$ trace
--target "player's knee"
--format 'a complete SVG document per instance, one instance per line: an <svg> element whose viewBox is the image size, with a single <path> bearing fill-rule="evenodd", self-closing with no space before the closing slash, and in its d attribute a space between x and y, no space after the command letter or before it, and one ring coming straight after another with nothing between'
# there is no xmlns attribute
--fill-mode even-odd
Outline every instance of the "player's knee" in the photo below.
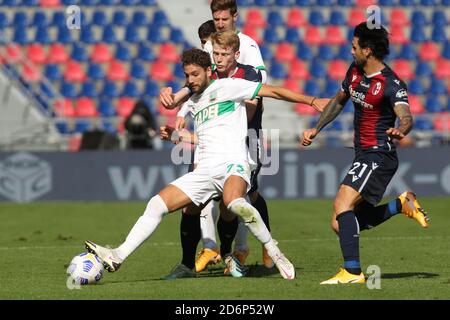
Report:
<svg viewBox="0 0 450 320"><path fill-rule="evenodd" d="M352 210L352 204L347 201L344 199L340 198L336 198L333 204L333 206L334 216L337 217L338 215L350 210Z"/></svg>
<svg viewBox="0 0 450 320"><path fill-rule="evenodd" d="M161 217L167 214L169 211L166 204L163 199L158 195L156 195L150 199L147 205L146 209L144 213L144 216L150 217Z"/></svg>
<svg viewBox="0 0 450 320"><path fill-rule="evenodd" d="M331 226L330 224L332 230L338 235L339 235L339 226L337 221L334 216L331 222Z"/></svg>

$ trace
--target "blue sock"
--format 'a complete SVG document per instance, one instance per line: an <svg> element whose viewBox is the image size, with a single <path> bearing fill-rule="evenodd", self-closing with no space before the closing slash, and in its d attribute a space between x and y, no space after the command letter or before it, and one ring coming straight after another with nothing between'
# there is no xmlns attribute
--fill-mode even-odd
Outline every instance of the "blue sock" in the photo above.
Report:
<svg viewBox="0 0 450 320"><path fill-rule="evenodd" d="M401 211L401 203L399 199L395 199L387 204L381 205L375 207L367 203L356 208L355 209L355 214L357 218L360 227L360 231L370 229L386 221Z"/></svg>
<svg viewBox="0 0 450 320"><path fill-rule="evenodd" d="M353 211L347 211L342 213L337 216L337 220L339 225L339 237L341 249L344 260L344 268L350 273L359 275L361 272L359 257L359 228L357 220L355 215Z"/></svg>

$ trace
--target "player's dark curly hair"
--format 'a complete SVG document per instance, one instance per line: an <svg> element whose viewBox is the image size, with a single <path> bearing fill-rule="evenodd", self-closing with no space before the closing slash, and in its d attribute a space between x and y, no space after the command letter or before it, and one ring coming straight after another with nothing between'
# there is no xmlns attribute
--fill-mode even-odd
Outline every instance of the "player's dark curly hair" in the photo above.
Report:
<svg viewBox="0 0 450 320"><path fill-rule="evenodd" d="M209 20L205 22L198 28L198 35L200 39L207 38L211 36L211 34L215 33L216 32L214 22L213 20Z"/></svg>
<svg viewBox="0 0 450 320"><path fill-rule="evenodd" d="M379 28L369 29L366 22L363 22L356 26L354 33L354 37L359 37L358 43L361 48L370 48L375 58L382 60L389 54L389 35L387 31L383 26L379 26Z"/></svg>
<svg viewBox="0 0 450 320"><path fill-rule="evenodd" d="M195 48L193 48L188 50L184 51L181 58L183 66L190 65L197 65L201 67L206 70L209 67L211 67L211 59L209 53L206 52L202 50Z"/></svg>
<svg viewBox="0 0 450 320"><path fill-rule="evenodd" d="M230 10L230 13L233 17L237 12L237 5L236 0L212 0L211 4L210 5L211 12L214 13L218 11L226 10Z"/></svg>

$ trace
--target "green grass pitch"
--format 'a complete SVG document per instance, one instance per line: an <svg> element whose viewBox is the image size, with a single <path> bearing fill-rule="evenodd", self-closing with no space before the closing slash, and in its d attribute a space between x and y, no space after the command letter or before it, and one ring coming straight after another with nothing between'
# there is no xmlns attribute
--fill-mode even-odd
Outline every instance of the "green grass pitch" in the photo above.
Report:
<svg viewBox="0 0 450 320"><path fill-rule="evenodd" d="M370 265L378 265L381 270L381 289L371 289L364 285L319 286L320 282L335 274L342 263L338 239L329 227L332 200L268 201L273 235L279 242L280 247L296 266L297 278L293 281L283 280L277 272L267 272L261 265L261 246L251 235L249 240L251 252L247 263L252 265L252 276L238 279L222 275L222 265L217 265L200 274L198 278L167 281L159 280L180 260L179 227L180 213L175 213L165 218L156 233L131 256L117 273L106 273L98 285L84 286L78 290L69 290L66 286L66 267L73 256L84 251L83 240L89 239L100 244L115 246L120 244L145 207L145 203L37 203L24 205L0 204L1 219L0 230L0 299L215 299L434 299L450 299L450 198L421 198L421 204L430 213L431 223L430 228L424 230L414 221L400 214L379 227L361 234L361 260L364 270Z"/></svg>

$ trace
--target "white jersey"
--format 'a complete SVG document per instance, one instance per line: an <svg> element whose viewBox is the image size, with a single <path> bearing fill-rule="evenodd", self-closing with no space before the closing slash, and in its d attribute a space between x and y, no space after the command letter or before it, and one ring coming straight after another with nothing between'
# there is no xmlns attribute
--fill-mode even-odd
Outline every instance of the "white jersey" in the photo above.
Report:
<svg viewBox="0 0 450 320"><path fill-rule="evenodd" d="M240 40L240 45L239 52L240 50L240 55L237 61L239 63L252 66L256 69L263 71L266 70L265 66L258 44L250 37L240 32L237 33ZM214 61L213 56L213 49L211 41L207 41L203 49L208 52L211 57L211 61L215 62ZM265 83L266 77L263 77L263 83Z"/></svg>
<svg viewBox="0 0 450 320"><path fill-rule="evenodd" d="M193 115L195 123L195 129L198 139L198 143L196 151L196 156L199 163L204 161L223 162L229 160L239 160L248 161L248 151L246 143L247 131L247 118L244 100L255 98L262 84L241 79L226 78L212 81L202 94L195 94L186 102L187 106Z"/></svg>

